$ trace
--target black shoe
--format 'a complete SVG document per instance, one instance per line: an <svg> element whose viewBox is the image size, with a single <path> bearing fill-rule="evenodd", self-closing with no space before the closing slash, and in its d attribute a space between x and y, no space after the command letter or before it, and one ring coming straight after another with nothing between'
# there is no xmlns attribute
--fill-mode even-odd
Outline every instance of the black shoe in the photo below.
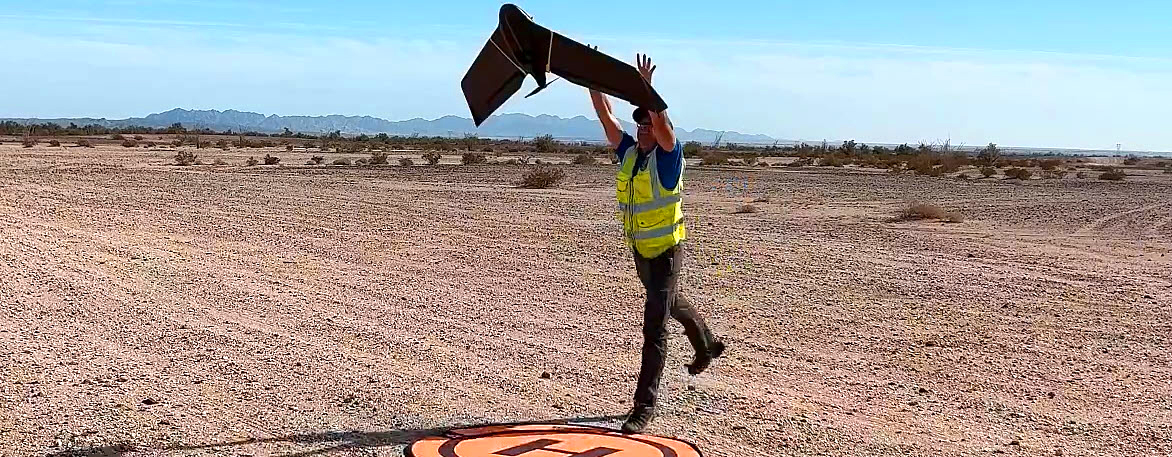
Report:
<svg viewBox="0 0 1172 457"><path fill-rule="evenodd" d="M720 357L723 353L725 349L725 344L721 341L716 341L708 351L704 353L697 354L692 364L687 365L688 371L691 375L698 375L707 369L713 359Z"/></svg>
<svg viewBox="0 0 1172 457"><path fill-rule="evenodd" d="M637 405L631 411L628 417L620 429L624 433L638 433L644 430L647 425L649 424L655 413L655 408L651 406Z"/></svg>

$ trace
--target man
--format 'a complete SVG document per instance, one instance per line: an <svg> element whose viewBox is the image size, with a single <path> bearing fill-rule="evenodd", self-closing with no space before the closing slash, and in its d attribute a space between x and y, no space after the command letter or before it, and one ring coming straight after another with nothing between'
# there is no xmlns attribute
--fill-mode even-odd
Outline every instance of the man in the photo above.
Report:
<svg viewBox="0 0 1172 457"><path fill-rule="evenodd" d="M609 100L601 93L590 90L591 99L609 142L621 164L616 177L616 195L626 243L632 250L637 273L646 291L641 368L634 397L634 405L622 428L625 433L641 432L654 416L657 394L666 356L666 328L668 315L681 323L696 354L687 371L693 375L703 372L713 360L724 352L725 344L713 336L704 321L677 290L678 279L683 258L682 245L686 233L683 221L681 195L684 164L681 144L675 137L672 125L665 112L652 112L642 108L636 109L633 116L637 126L637 139L623 131L613 112ZM637 55L638 70L649 85L655 68L648 57Z"/></svg>

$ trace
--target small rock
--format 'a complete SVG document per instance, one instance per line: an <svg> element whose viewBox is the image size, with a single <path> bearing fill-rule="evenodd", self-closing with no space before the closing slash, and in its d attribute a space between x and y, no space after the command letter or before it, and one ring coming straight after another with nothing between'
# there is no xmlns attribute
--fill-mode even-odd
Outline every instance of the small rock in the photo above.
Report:
<svg viewBox="0 0 1172 457"><path fill-rule="evenodd" d="M696 389L697 388L693 385L688 385L687 388L688 391L695 391Z"/></svg>
<svg viewBox="0 0 1172 457"><path fill-rule="evenodd" d="M143 400L142 399L142 404L145 405L154 405L158 403L157 401L151 398L147 398Z"/></svg>
<svg viewBox="0 0 1172 457"><path fill-rule="evenodd" d="M1054 392L1050 392L1047 394L1048 398L1052 399L1055 398L1055 394Z"/></svg>
<svg viewBox="0 0 1172 457"><path fill-rule="evenodd" d="M910 406L916 406L918 405L918 401L909 401L908 404Z"/></svg>
<svg viewBox="0 0 1172 457"><path fill-rule="evenodd" d="M1146 294L1144 296L1145 299L1153 299L1153 296Z"/></svg>
<svg viewBox="0 0 1172 457"><path fill-rule="evenodd" d="M121 382L126 382L128 381L127 378L123 377L119 377L115 380L118 382L123 383Z"/></svg>
<svg viewBox="0 0 1172 457"><path fill-rule="evenodd" d="M549 379L551 378L551 374L550 373L546 371L547 372L542 372L541 376L541 379Z"/></svg>
<svg viewBox="0 0 1172 457"><path fill-rule="evenodd" d="M1020 446L1020 441L1015 439L1016 440L1012 440L1009 444L1011 446Z"/></svg>
<svg viewBox="0 0 1172 457"><path fill-rule="evenodd" d="M920 395L926 394L929 392L928 390L922 387L919 387L917 391Z"/></svg>

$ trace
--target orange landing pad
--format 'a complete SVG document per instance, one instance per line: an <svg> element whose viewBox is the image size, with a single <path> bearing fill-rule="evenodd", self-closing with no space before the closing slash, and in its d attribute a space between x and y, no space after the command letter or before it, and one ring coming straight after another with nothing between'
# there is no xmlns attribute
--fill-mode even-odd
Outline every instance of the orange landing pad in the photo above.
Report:
<svg viewBox="0 0 1172 457"><path fill-rule="evenodd" d="M624 434L609 429L579 425L553 424L513 425L491 426L448 431L444 436L428 437L415 442L404 450L406 457L701 457L701 452L692 444L675 439L637 434Z"/></svg>

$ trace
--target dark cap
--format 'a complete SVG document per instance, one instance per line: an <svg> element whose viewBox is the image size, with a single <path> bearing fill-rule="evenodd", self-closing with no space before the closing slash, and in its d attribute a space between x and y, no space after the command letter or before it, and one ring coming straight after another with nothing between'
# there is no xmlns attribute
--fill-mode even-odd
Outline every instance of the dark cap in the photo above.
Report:
<svg viewBox="0 0 1172 457"><path fill-rule="evenodd" d="M632 115L635 122L641 124L650 124L651 120L649 112L646 108L639 107L635 109Z"/></svg>

